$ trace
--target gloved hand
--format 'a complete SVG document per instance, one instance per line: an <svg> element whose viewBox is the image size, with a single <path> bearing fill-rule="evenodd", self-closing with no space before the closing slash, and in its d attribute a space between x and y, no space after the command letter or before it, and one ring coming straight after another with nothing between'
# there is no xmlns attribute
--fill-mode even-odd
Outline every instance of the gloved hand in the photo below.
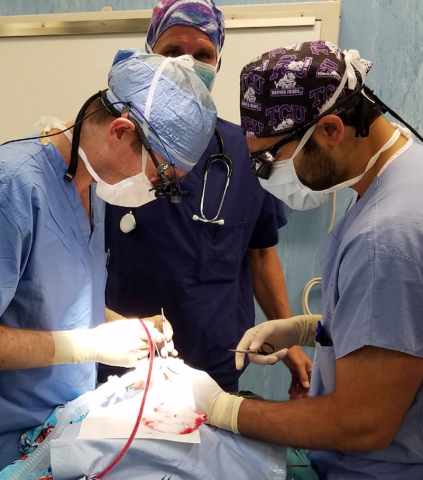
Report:
<svg viewBox="0 0 423 480"><path fill-rule="evenodd" d="M244 398L224 392L216 382L205 372L194 369L175 359L168 364L168 368L172 371L189 379L194 395L196 410L207 415L206 423L224 429L232 431L239 435L237 424L239 408Z"/></svg>
<svg viewBox="0 0 423 480"><path fill-rule="evenodd" d="M178 355L178 351L174 348L173 335L173 329L171 323L165 318L166 337L156 342L159 343L166 341L165 345L161 349L161 354L163 357L166 356L165 350L172 356L176 357ZM154 315L156 316L148 317L146 320L153 323L154 327L156 328L158 332L164 333L163 330L162 319L161 315Z"/></svg>
<svg viewBox="0 0 423 480"><path fill-rule="evenodd" d="M284 359L288 353L288 349L295 345L306 346L314 346L314 338L316 333L317 323L321 319L321 315L299 315L287 319L267 321L247 330L236 349L241 350L259 351L264 343L269 343L275 350L274 354L265 355L249 354L249 360L253 363L265 365L273 364L280 360ZM236 353L235 360L237 369L241 370L244 365L245 354L240 353Z"/></svg>
<svg viewBox="0 0 423 480"><path fill-rule="evenodd" d="M149 350L148 337L139 319L126 319L104 324L92 329L84 329L52 332L55 349L54 364L69 364L91 362L98 362L113 366L134 367L140 359L148 355ZM151 322L145 322L153 340L157 342L163 341L164 337L154 326Z"/></svg>
<svg viewBox="0 0 423 480"><path fill-rule="evenodd" d="M178 356L178 351L174 349L173 334L173 329L171 323L165 318L166 328L166 345L161 348L161 354L163 357L166 356L166 351L172 356ZM113 311L106 307L106 323L128 318L118 313ZM144 319L144 321L151 322L158 331L162 333L163 328L162 323L162 319L161 315L155 315L155 316ZM159 343L164 343L164 339L156 342Z"/></svg>

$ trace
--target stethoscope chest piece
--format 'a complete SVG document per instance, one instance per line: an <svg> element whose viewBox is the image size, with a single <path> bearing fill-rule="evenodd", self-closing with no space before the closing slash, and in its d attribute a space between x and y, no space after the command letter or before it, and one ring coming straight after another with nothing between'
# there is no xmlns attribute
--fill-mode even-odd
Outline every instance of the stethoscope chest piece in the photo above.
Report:
<svg viewBox="0 0 423 480"><path fill-rule="evenodd" d="M120 222L120 228L123 233L128 233L135 229L136 225L136 221L134 216L131 209L131 211L123 216Z"/></svg>

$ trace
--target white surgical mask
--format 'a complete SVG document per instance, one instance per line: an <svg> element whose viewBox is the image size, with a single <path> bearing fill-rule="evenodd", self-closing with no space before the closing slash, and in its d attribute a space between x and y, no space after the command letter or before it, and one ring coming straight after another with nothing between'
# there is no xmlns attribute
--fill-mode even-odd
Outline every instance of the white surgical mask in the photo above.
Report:
<svg viewBox="0 0 423 480"><path fill-rule="evenodd" d="M407 129L393 124L396 129L391 137L374 156L371 157L363 173L353 178L324 190L318 191L314 191L302 184L296 173L293 160L305 143L303 139L290 159L283 161L275 165L271 176L268 181L259 179L262 186L271 193L282 200L292 209L301 210L306 210L316 208L329 202L331 193L350 187L359 182L368 170L375 164L381 153L391 148L403 133L408 139L412 133Z"/></svg>
<svg viewBox="0 0 423 480"><path fill-rule="evenodd" d="M293 157L274 166L270 180L259 179L261 186L276 197L284 202L289 208L296 210L308 210L316 208L329 202L330 198L330 194L309 191L299 186L295 179L296 177L295 170L293 166ZM293 171L295 175L294 179Z"/></svg>
<svg viewBox="0 0 423 480"><path fill-rule="evenodd" d="M359 181L364 175L374 164L381 153L391 147L396 141L401 133L398 129L391 138L370 160L364 173L359 176L323 191L314 191L302 184L298 178L294 165L294 160L311 136L317 125L313 125L305 134L302 138L294 153L289 159L274 163L271 175L269 180L259 179L261 186L267 190L282 201L291 208L297 210L307 210L316 208L329 202L330 198L330 193L353 185ZM326 103L321 110L322 113L332 107L338 98L347 82L350 90L354 89L357 83L357 78L354 69L358 70L361 75L363 85L366 77L366 71L364 65L359 62L359 54L356 50L344 51L346 67L345 72L340 84L332 96Z"/></svg>
<svg viewBox="0 0 423 480"><path fill-rule="evenodd" d="M145 169L146 159L142 161L142 172L123 180L117 184L111 185L103 181L96 173L90 164L84 151L79 146L78 153L84 162L88 171L97 183L96 193L98 197L110 204L124 207L135 208L146 204L156 199L154 191L150 191L153 187L152 183L148 179L145 174ZM38 122L37 126L41 125L45 125L44 131L48 132L52 128L63 130L67 128L59 121L52 117L44 117ZM71 143L73 136L69 131L63 132Z"/></svg>
<svg viewBox="0 0 423 480"><path fill-rule="evenodd" d="M146 204L156 199L155 193L152 189L153 185L149 180L145 174L145 166L143 161L142 171L138 174L125 179L113 185L106 183L97 175L92 167L89 163L85 153L80 147L78 152L85 164L88 171L97 183L96 193L98 197L110 204L124 207L135 208ZM65 136L69 132L64 132Z"/></svg>

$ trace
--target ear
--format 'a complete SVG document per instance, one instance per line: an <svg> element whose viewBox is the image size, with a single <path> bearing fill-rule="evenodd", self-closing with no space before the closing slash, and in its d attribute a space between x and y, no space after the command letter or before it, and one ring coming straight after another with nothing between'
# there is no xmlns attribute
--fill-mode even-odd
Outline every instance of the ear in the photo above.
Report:
<svg viewBox="0 0 423 480"><path fill-rule="evenodd" d="M318 142L323 145L334 148L340 144L344 138L345 132L345 127L342 121L338 116L334 115L326 115L317 123L315 131L315 137Z"/></svg>
<svg viewBox="0 0 423 480"><path fill-rule="evenodd" d="M131 131L135 131L135 125L131 121L124 117L120 117L111 122L108 129L108 133L111 138L116 138L120 140L125 132L129 130Z"/></svg>

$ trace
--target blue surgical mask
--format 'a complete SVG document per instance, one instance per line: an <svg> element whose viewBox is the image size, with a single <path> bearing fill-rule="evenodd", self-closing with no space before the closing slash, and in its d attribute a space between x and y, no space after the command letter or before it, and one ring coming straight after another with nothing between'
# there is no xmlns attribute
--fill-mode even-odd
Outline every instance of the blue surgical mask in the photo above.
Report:
<svg viewBox="0 0 423 480"><path fill-rule="evenodd" d="M215 66L199 61L195 59L190 55L186 55L190 57L194 64L193 66L194 70L197 75L203 82L205 84L209 91L211 91L216 77L217 69ZM151 48L147 43L146 48L149 53L153 54L153 50ZM220 55L216 64L219 65L220 59Z"/></svg>
<svg viewBox="0 0 423 480"><path fill-rule="evenodd" d="M216 67L212 65L199 61L193 58L194 63L193 67L196 74L201 79L208 89L210 91L211 91L214 83L217 71Z"/></svg>

